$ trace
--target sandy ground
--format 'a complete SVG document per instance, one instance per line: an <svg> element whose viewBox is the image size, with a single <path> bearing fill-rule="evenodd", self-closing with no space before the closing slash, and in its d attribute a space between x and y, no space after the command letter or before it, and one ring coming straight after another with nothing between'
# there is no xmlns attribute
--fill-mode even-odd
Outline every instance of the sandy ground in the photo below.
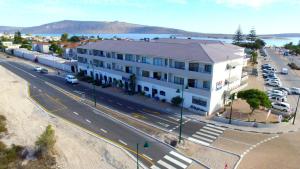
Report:
<svg viewBox="0 0 300 169"><path fill-rule="evenodd" d="M58 168L75 169L92 169L96 168L107 169L111 169L115 168L122 169L131 169L136 167L134 162L125 152L90 135L80 130L76 127L63 121L63 120L51 117L33 104L34 103L27 98L27 86L25 81L0 66L0 114L5 115L7 119L8 135L2 139L8 145L13 143L25 146L33 147L34 143L37 138L44 130L47 125L51 124L54 128L56 132L57 140L55 147L58 155L57 158L57 164Z"/></svg>

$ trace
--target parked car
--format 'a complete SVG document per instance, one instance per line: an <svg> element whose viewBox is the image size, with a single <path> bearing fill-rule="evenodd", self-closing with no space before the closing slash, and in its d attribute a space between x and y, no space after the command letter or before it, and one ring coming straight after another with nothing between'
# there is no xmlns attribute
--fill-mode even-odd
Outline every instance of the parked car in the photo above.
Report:
<svg viewBox="0 0 300 169"><path fill-rule="evenodd" d="M290 87L291 94L295 94L299 95L300 93L300 88L292 87L291 89Z"/></svg>
<svg viewBox="0 0 300 169"><path fill-rule="evenodd" d="M281 74L286 74L284 75L288 74L288 69L287 68L283 68L282 67Z"/></svg>
<svg viewBox="0 0 300 169"><path fill-rule="evenodd" d="M40 67L36 67L35 66L34 71L39 72L43 69Z"/></svg>
<svg viewBox="0 0 300 169"><path fill-rule="evenodd" d="M278 102L287 102L287 98L285 97L273 95L274 96L270 96L269 98L271 101Z"/></svg>
<svg viewBox="0 0 300 169"><path fill-rule="evenodd" d="M284 102L273 102L272 104L272 108L287 112L289 112L291 109L289 104Z"/></svg>
<svg viewBox="0 0 300 169"><path fill-rule="evenodd" d="M281 87L282 86L280 82L278 81L270 81L266 82L267 85L275 87Z"/></svg>
<svg viewBox="0 0 300 169"><path fill-rule="evenodd" d="M275 94L282 95L286 96L287 95L286 92L285 92L278 90L268 90L267 93L270 94Z"/></svg>
<svg viewBox="0 0 300 169"><path fill-rule="evenodd" d="M265 78L265 81L279 81L281 80L277 77L269 77Z"/></svg>
<svg viewBox="0 0 300 169"><path fill-rule="evenodd" d="M73 84L79 83L78 82L78 80L75 76L71 75L67 75L65 79L66 79L66 82Z"/></svg>
<svg viewBox="0 0 300 169"><path fill-rule="evenodd" d="M277 87L279 88L275 88L275 90L286 91L288 95L289 94L292 94L290 89L286 87Z"/></svg>

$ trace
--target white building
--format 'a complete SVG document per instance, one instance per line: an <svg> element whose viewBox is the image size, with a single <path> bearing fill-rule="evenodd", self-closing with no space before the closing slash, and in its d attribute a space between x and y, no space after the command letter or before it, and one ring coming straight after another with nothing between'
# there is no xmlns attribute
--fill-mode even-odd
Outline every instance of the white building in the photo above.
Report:
<svg viewBox="0 0 300 169"><path fill-rule="evenodd" d="M130 75L136 74L136 90L139 92L144 92L150 97L171 102L171 99L176 96L181 96L183 87L184 107L199 113L207 112L209 114L219 110L223 106L225 101L229 94L240 90L242 86L245 86L243 80L244 79L242 71L245 56L244 49L230 44L226 44L219 41L196 40L180 39L161 39L152 41L104 40L77 47L78 67L78 71L82 71L96 79L101 79L109 82L118 81L128 85Z"/></svg>
<svg viewBox="0 0 300 169"><path fill-rule="evenodd" d="M43 53L49 53L50 43L46 42L33 42L32 45L32 50L35 51Z"/></svg>

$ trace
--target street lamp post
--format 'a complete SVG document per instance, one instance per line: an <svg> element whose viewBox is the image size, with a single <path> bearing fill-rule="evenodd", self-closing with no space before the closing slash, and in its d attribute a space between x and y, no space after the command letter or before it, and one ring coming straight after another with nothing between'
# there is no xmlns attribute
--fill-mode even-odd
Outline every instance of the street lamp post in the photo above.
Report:
<svg viewBox="0 0 300 169"><path fill-rule="evenodd" d="M298 108L300 98L300 94L299 93L297 103L294 115L293 122L292 124L294 125L295 121Z"/></svg>
<svg viewBox="0 0 300 169"><path fill-rule="evenodd" d="M136 152L137 164L137 169L139 169L139 143L136 144L136 150L137 148ZM150 147L149 146L149 143L147 142L145 142L143 147L146 148Z"/></svg>
<svg viewBox="0 0 300 169"><path fill-rule="evenodd" d="M95 87L95 83L93 82L93 93L94 103L94 107L96 107L96 96ZM94 69L94 65L92 62L93 76L93 80L94 80L95 73Z"/></svg>
<svg viewBox="0 0 300 169"><path fill-rule="evenodd" d="M182 128L183 114L183 102L184 102L183 98L184 86L184 82L182 85L182 98L181 96L182 100L181 105L180 117L180 121L179 134L179 143L181 143L182 137Z"/></svg>
<svg viewBox="0 0 300 169"><path fill-rule="evenodd" d="M229 124L231 124L232 116L232 109L233 105L234 95L229 96L231 97L231 107L230 111Z"/></svg>

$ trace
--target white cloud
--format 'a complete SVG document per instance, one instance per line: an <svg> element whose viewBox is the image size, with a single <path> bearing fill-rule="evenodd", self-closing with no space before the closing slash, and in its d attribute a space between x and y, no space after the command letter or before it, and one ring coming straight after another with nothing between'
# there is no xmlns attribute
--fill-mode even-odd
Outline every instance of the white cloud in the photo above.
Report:
<svg viewBox="0 0 300 169"><path fill-rule="evenodd" d="M217 0L215 1L219 4L225 4L233 7L240 6L246 6L256 8L260 8L264 6L271 5L269 4L275 3L279 1L282 1L280 0Z"/></svg>

